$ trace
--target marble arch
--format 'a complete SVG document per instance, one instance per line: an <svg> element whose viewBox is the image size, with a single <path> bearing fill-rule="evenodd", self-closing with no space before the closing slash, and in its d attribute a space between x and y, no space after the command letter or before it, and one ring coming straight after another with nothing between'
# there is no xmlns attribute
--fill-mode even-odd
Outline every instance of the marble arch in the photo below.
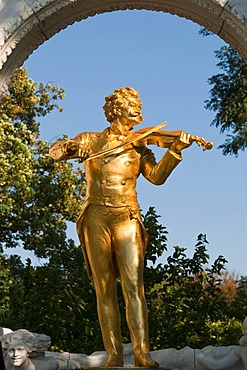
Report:
<svg viewBox="0 0 247 370"><path fill-rule="evenodd" d="M32 52L43 43L61 30L75 22L97 14L119 10L134 9L141 9L157 11L161 11L180 16L191 20L209 29L223 39L242 55L247 62L247 0L241 0L128 0L0 0L0 92L4 91L15 68L20 67Z"/></svg>

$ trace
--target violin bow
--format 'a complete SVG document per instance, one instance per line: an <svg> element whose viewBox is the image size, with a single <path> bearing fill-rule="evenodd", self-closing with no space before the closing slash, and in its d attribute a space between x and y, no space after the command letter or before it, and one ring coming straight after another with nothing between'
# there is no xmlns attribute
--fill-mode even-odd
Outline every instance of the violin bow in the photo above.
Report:
<svg viewBox="0 0 247 370"><path fill-rule="evenodd" d="M163 127L167 125L167 122L163 122L163 123L151 128L144 133L136 136L135 138L128 140L112 148L107 149L94 154L93 154L86 159L85 160L84 162L101 157L105 155L108 155L113 153L118 149L129 144L131 144L137 141L139 141L145 138L151 134L152 133L157 131Z"/></svg>
<svg viewBox="0 0 247 370"><path fill-rule="evenodd" d="M91 155L87 158L84 161L84 162L101 157L107 155L114 153L116 150L120 148L129 144L143 140L151 134L159 130L168 124L166 123L168 122L164 122L154 127L152 127L143 133L142 133L138 135L138 134L133 138L122 143L112 148L107 149ZM203 151L212 149L214 143L210 142L206 142L204 138L200 138L196 136L191 135L191 139L196 142L199 146L203 146ZM183 133L181 129L180 134ZM169 136L173 136L175 135L171 135ZM143 130L145 129L140 129Z"/></svg>

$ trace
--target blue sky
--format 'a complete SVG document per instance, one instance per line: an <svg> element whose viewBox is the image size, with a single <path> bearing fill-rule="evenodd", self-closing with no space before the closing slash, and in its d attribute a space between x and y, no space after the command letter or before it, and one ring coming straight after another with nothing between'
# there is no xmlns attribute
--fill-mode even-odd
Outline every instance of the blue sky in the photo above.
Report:
<svg viewBox="0 0 247 370"><path fill-rule="evenodd" d="M213 260L220 254L227 258L229 270L246 276L247 239L246 152L241 152L238 158L223 155L217 148L224 140L225 135L220 135L218 129L210 125L214 114L204 109L204 102L209 96L210 87L207 82L208 78L219 72L214 54L224 43L219 37L213 36L204 38L198 34L200 27L190 21L164 13L147 11L121 11L96 16L75 24L62 31L37 49L25 63L29 76L38 82L51 82L65 88L67 98L61 103L64 109L63 113L53 113L41 120L41 137L48 141L54 141L54 137L67 133L70 138L83 131L102 131L107 125L102 108L105 96L114 91L116 87L132 86L139 91L143 104L144 121L141 126L154 126L166 120L168 130L181 129L214 142L214 149L205 153L195 144L183 152L184 159L164 185L156 187L140 177L138 185L139 202L142 210L146 212L149 206L154 206L161 217L160 222L167 227L169 233L168 242L168 250L162 260L172 253L172 246L177 245L187 248L189 257L192 255L198 233L205 233L209 242L208 251ZM69 236L77 240L74 225L68 227ZM153 148L158 160L164 153L164 149Z"/></svg>

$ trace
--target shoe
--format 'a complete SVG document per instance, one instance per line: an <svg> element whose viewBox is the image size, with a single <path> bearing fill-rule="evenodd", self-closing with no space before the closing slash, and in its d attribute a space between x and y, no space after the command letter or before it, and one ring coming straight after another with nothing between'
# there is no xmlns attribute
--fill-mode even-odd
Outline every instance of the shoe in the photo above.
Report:
<svg viewBox="0 0 247 370"><path fill-rule="evenodd" d="M123 367L124 363L123 357L108 356L107 361L104 365L100 366L103 367L107 368L110 367Z"/></svg>
<svg viewBox="0 0 247 370"><path fill-rule="evenodd" d="M156 361L152 360L152 359L149 353L141 353L143 354L136 355L135 358L135 366L138 367L147 367L158 368L159 366L159 365Z"/></svg>

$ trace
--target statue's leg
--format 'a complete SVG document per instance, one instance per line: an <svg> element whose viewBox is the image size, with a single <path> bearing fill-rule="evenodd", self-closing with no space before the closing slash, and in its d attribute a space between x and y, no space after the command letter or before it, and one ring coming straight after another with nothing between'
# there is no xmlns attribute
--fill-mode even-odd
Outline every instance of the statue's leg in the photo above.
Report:
<svg viewBox="0 0 247 370"><path fill-rule="evenodd" d="M85 244L87 254L91 270L95 288L97 300L97 307L98 313L104 345L108 357L105 366L123 366L123 351L120 324L120 317L117 300L116 285L116 271L113 260L113 256L111 242L111 234L107 224L107 217L109 216L97 212L95 207L90 206L83 223L83 228Z"/></svg>
<svg viewBox="0 0 247 370"><path fill-rule="evenodd" d="M128 212L117 217L112 227L113 242L119 274L124 298L126 307L126 319L130 331L133 347L135 359L135 366L159 367L158 363L152 360L149 351L148 316L144 293L143 275L144 259L143 251L144 249L141 229L139 221L134 218L130 220Z"/></svg>

